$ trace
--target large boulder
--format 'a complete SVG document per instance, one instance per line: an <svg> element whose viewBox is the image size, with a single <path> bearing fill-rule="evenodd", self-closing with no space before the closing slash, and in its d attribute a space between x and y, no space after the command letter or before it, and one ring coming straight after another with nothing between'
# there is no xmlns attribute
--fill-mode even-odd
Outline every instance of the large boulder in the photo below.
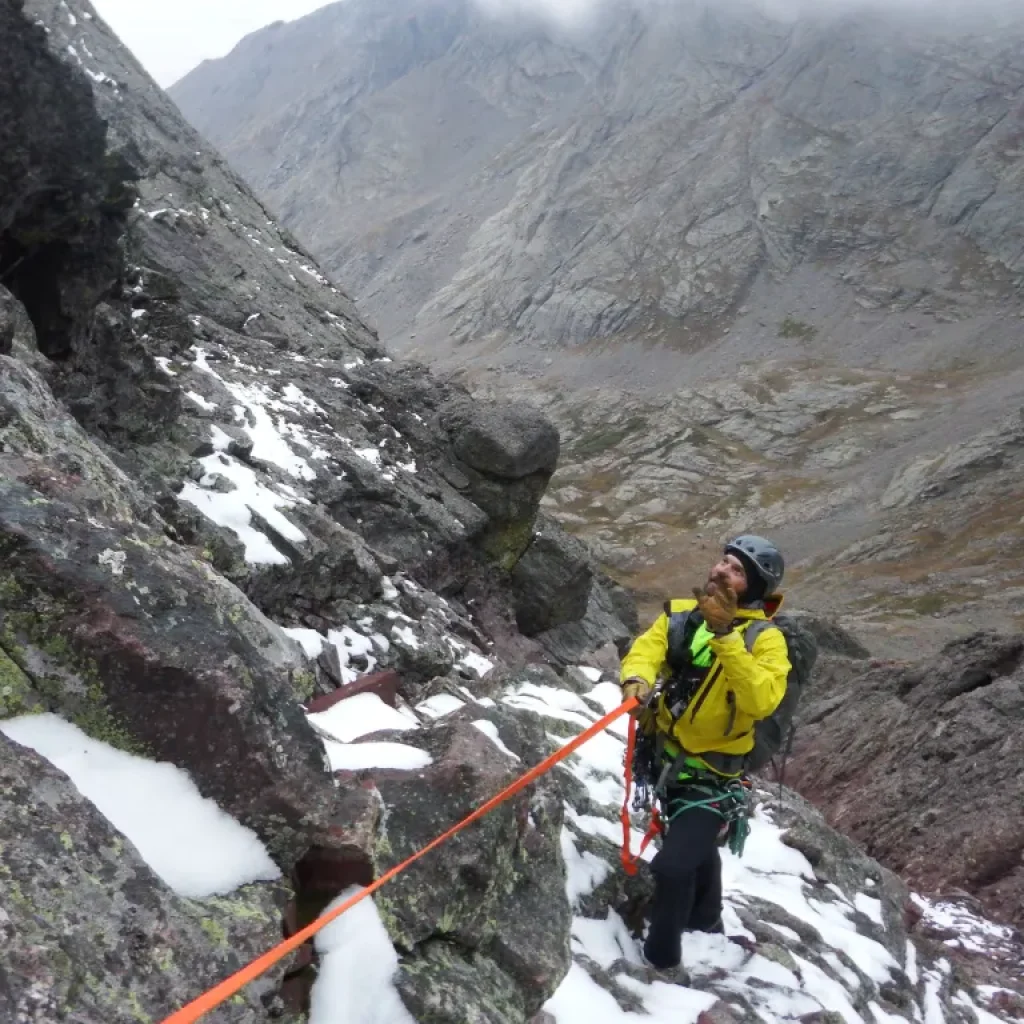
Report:
<svg viewBox="0 0 1024 1024"><path fill-rule="evenodd" d="M787 776L798 789L823 807L831 824L863 842L867 851L917 885L930 890L963 889L979 897L993 915L1024 926L1024 867L1019 856L1024 840L1024 755L1016 739L1024 725L1024 637L981 633L949 644L939 656L913 663L869 662L823 659L807 698Z"/></svg>
<svg viewBox="0 0 1024 1024"><path fill-rule="evenodd" d="M0 1019L6 1022L70 1020L124 1024L161 1019L239 968L277 942L285 894L277 884L255 884L211 900L190 900L175 895L145 864L137 851L63 775L31 751L0 736L0 937L4 949L0 970ZM207 1018L221 1024L261 1024L281 980L282 967L273 969Z"/></svg>
<svg viewBox="0 0 1024 1024"><path fill-rule="evenodd" d="M870 658L870 651L853 635L833 620L802 611L786 612L796 623L812 635L818 644L819 651L823 654L862 660Z"/></svg>
<svg viewBox="0 0 1024 1024"><path fill-rule="evenodd" d="M120 153L108 151L106 125L95 109L89 81L50 50L45 29L20 14L21 3L5 3L0 10L0 38L5 42L0 70L0 266L5 286L23 303L34 326L39 352L54 360L53 383L81 420L98 433L122 439L143 440L159 437L179 413L180 399L133 331L130 306L120 299L124 262L122 239L136 195L134 184L137 174Z"/></svg>
<svg viewBox="0 0 1024 1024"><path fill-rule="evenodd" d="M528 636L534 636L564 624L579 621L586 614L592 586L593 570L588 550L583 543L569 534L551 519L543 516L529 546L511 572L517 622L521 631Z"/></svg>
<svg viewBox="0 0 1024 1024"><path fill-rule="evenodd" d="M624 656L633 640L641 630L635 601L630 592L605 574L597 572L591 586L584 615L579 620L563 623L537 635L536 639L555 663L567 666L586 662L614 675L618 672L620 658Z"/></svg>
<svg viewBox="0 0 1024 1024"><path fill-rule="evenodd" d="M377 907L403 960L396 984L414 1018L446 1024L488 1024L529 1019L557 987L569 966L569 913L559 841L563 806L555 779L545 777L527 792L512 798L401 875L376 897ZM529 716L478 707L446 718L432 729L401 734L402 741L429 752L433 763L417 773L373 770L374 783L382 801L385 825L377 833L373 856L378 873L406 858L469 814L548 752L543 729Z"/></svg>
<svg viewBox="0 0 1024 1024"><path fill-rule="evenodd" d="M443 420L450 437L454 454L469 467L482 473L510 480L519 480L538 472L552 474L557 466L560 444L559 434L554 425L537 409L524 403L477 402L459 402L444 411Z"/></svg>
<svg viewBox="0 0 1024 1024"><path fill-rule="evenodd" d="M449 472L449 481L487 514L490 522L479 543L489 558L504 569L511 569L529 546L540 500L557 465L560 445L558 430L540 411L523 404L473 401L459 394L441 409L440 422L450 441L453 466Z"/></svg>

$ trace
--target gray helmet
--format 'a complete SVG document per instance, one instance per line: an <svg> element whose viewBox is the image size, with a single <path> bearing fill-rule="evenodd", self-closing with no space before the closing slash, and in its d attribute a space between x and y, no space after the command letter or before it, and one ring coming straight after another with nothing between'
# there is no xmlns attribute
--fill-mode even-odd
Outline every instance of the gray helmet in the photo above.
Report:
<svg viewBox="0 0 1024 1024"><path fill-rule="evenodd" d="M782 584L785 568L783 556L777 547L770 541L762 537L753 535L741 535L725 546L725 553L734 555L740 559L749 573L752 569L764 586L763 594L767 596L775 592Z"/></svg>

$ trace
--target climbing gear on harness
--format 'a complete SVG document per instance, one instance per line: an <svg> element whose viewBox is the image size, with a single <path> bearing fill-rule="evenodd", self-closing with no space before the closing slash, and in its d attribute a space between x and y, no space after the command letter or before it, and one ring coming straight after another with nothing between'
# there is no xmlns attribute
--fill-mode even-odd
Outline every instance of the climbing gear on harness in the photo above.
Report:
<svg viewBox="0 0 1024 1024"><path fill-rule="evenodd" d="M238 971L179 1010L163 1020L162 1024L192 1024L228 1000L248 984L302 945L351 907L369 897L415 862L525 788L565 759L580 747L637 706L637 702L631 699L621 704L491 798L447 831L386 872L370 884Z"/></svg>
<svg viewBox="0 0 1024 1024"><path fill-rule="evenodd" d="M633 768L638 740L638 727L636 718L631 717L629 723L624 768L625 782L625 795L619 818L623 828L623 842L620 858L625 873L631 876L636 874L639 861L648 846L662 830L660 815L657 809L652 806L652 795L646 779L642 784L638 781L636 794L633 805L635 810L651 810L651 823L643 837L638 853L634 856L631 852L631 840L632 824L630 816L630 792L633 782Z"/></svg>
<svg viewBox="0 0 1024 1024"><path fill-rule="evenodd" d="M703 808L719 815L723 822L719 837L720 845L727 845L736 856L741 856L748 836L751 784L744 776L724 777L707 768L685 752L671 753L673 749L662 736L640 732L636 719L630 718L624 773L625 795L620 817L623 828L623 844L620 858L625 872L634 876L643 853L656 836L665 832L679 815L690 809ZM634 811L651 813L651 821L636 855L631 852L632 823L630 813L631 806ZM631 805L630 792L636 786Z"/></svg>
<svg viewBox="0 0 1024 1024"><path fill-rule="evenodd" d="M751 784L747 778L720 780L703 776L694 776L693 780L681 783L678 796L668 796L664 826L668 830L674 820L687 811L702 808L720 816L723 823L719 835L719 845L728 845L735 856L741 856L750 830L749 825Z"/></svg>

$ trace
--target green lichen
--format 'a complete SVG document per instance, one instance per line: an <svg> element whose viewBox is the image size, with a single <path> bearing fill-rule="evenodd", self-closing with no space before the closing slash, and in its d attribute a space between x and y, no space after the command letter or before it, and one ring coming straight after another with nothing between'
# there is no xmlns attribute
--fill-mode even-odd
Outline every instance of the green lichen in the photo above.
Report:
<svg viewBox="0 0 1024 1024"><path fill-rule="evenodd" d="M292 680L293 686L297 694L303 702L310 700L314 694L316 678L313 672L306 670L299 670L292 673Z"/></svg>
<svg viewBox="0 0 1024 1024"><path fill-rule="evenodd" d="M817 329L810 325L791 317L786 317L779 325L778 333L780 337L794 339L809 340L816 335Z"/></svg>
<svg viewBox="0 0 1024 1024"><path fill-rule="evenodd" d="M67 610L44 594L34 598L32 609L9 613L5 618L0 643L11 661L24 670L28 663L27 649L31 648L48 659L59 672L34 673L33 690L90 736L125 752L149 757L152 753L108 707L103 676L95 662L76 653L67 638L59 630L58 625ZM37 700L14 713L44 709ZM7 717L3 710L3 685L0 683L0 717ZM77 683L69 686L69 679L78 679Z"/></svg>
<svg viewBox="0 0 1024 1024"><path fill-rule="evenodd" d="M266 910L256 902L250 903L244 899L244 890L240 890L232 898L212 897L203 900L201 905L231 916L239 920L267 922L270 920Z"/></svg>
<svg viewBox="0 0 1024 1024"><path fill-rule="evenodd" d="M511 571L527 549L533 537L534 522L532 518L525 521L518 521L489 531L480 541L482 550L489 560L505 571Z"/></svg>
<svg viewBox="0 0 1024 1024"><path fill-rule="evenodd" d="M89 736L125 752L143 757L151 757L151 752L147 746L131 734L127 727L104 705L85 706L70 713L70 720Z"/></svg>
<svg viewBox="0 0 1024 1024"><path fill-rule="evenodd" d="M15 578L11 574L0 575L0 606L16 601L22 597L23 591Z"/></svg>
<svg viewBox="0 0 1024 1024"><path fill-rule="evenodd" d="M67 831L63 831L60 836L60 840L61 844L66 851L72 851L74 847L74 843L70 835Z"/></svg>
<svg viewBox="0 0 1024 1024"><path fill-rule="evenodd" d="M226 929L218 922L209 918L204 918L200 923L205 934L219 947L223 948L227 946L228 942L228 937Z"/></svg>
<svg viewBox="0 0 1024 1024"><path fill-rule="evenodd" d="M43 710L33 689L31 682L16 662L8 655L4 649L0 647L0 720Z"/></svg>
<svg viewBox="0 0 1024 1024"><path fill-rule="evenodd" d="M128 990L127 999L128 1006L133 1017L142 1024L152 1024L152 1018L144 1010L135 991Z"/></svg>

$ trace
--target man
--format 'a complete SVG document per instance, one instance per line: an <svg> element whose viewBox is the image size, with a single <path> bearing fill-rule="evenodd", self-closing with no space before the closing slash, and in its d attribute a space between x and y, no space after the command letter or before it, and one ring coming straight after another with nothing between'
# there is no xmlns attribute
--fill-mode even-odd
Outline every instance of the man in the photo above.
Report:
<svg viewBox="0 0 1024 1024"><path fill-rule="evenodd" d="M754 723L772 714L785 694L791 664L782 630L765 624L780 606L784 561L776 546L763 538L745 534L728 544L703 588L694 588L694 600L672 600L647 632L637 638L622 664L622 698L647 700L656 684L662 683L657 699L639 715L641 731L653 737L665 836L652 865L656 882L655 902L643 956L651 968L669 971L680 966L682 933L688 930L721 932L722 895L719 845L725 841L732 823L727 809L746 804L740 787L746 756L754 745Z"/></svg>

